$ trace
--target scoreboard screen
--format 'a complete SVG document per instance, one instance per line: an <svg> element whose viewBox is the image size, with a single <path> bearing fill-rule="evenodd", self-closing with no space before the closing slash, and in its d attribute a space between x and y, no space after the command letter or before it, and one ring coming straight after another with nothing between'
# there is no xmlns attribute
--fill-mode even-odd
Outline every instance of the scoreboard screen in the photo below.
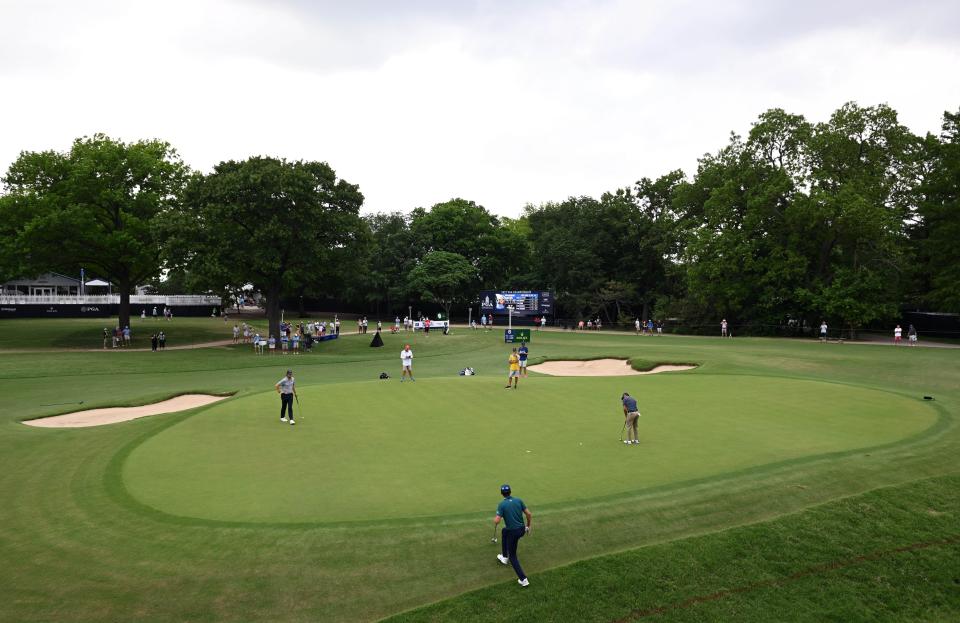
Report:
<svg viewBox="0 0 960 623"><path fill-rule="evenodd" d="M529 316L552 315L552 296L550 292L544 291L482 291L480 295L480 313L492 313L498 315L507 315L512 307L514 316L524 317Z"/></svg>

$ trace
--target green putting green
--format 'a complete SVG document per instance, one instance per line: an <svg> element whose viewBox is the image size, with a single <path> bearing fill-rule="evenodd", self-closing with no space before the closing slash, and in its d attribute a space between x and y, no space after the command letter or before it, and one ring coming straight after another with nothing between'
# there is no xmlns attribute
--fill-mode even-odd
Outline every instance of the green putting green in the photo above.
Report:
<svg viewBox="0 0 960 623"><path fill-rule="evenodd" d="M278 422L278 397L272 392L250 395L218 404L174 424L132 450L123 467L123 482L134 499L168 514L210 520L277 523L332 522L454 515L489 510L499 483L510 482L519 491L535 491L537 507L582 505L596 498L628 495L641 490L890 443L918 434L934 424L938 414L920 400L863 387L806 380L695 373L674 373L640 378L562 378L538 376L522 382L519 391L503 389L502 382L488 378L426 378L415 383L394 380L310 385L302 382L296 428ZM618 398L625 389L641 400L640 446L627 447L618 441L623 420Z"/></svg>

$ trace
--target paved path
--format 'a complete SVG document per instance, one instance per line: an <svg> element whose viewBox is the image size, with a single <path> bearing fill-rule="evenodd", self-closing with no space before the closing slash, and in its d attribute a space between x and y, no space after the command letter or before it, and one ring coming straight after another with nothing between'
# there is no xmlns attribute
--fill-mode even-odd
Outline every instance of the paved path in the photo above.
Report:
<svg viewBox="0 0 960 623"><path fill-rule="evenodd" d="M54 347L41 349L0 349L0 353L38 353L61 352L148 352L152 350L149 347L139 348L99 348L85 349L63 348L55 348ZM233 344L232 338L226 340L222 340L173 346L168 346L163 350L184 350L228 346Z"/></svg>

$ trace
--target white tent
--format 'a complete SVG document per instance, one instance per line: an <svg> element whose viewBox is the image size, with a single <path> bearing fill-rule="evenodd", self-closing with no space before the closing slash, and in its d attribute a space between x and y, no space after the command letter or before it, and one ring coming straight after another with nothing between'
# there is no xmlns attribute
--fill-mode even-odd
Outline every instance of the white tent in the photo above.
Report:
<svg viewBox="0 0 960 623"><path fill-rule="evenodd" d="M99 279L88 280L84 285L86 286L103 287L107 287L111 285L107 282Z"/></svg>

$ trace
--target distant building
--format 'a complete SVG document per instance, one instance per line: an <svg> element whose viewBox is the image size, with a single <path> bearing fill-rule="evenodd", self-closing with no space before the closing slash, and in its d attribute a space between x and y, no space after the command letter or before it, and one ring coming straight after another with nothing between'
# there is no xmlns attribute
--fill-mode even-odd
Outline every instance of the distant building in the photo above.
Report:
<svg viewBox="0 0 960 623"><path fill-rule="evenodd" d="M80 279L54 273L47 273L37 277L11 280L0 284L0 318L29 317L62 317L66 318L87 317L111 317L119 313L121 295L112 291L112 286L107 280L89 279L82 285ZM142 312L152 315L154 309L175 311L176 316L209 316L211 308L219 309L222 305L221 297L213 295L147 295L138 293L129 297L131 315L137 316Z"/></svg>
<svg viewBox="0 0 960 623"><path fill-rule="evenodd" d="M0 292L5 295L34 296L78 296L80 292L80 280L55 273L47 273L31 279L21 279L11 280L3 283Z"/></svg>

